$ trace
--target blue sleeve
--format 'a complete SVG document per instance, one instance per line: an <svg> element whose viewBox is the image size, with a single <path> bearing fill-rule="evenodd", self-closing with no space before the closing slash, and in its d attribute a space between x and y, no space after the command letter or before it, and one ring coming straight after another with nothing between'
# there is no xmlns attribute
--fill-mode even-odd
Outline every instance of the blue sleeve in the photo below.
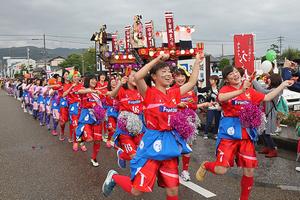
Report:
<svg viewBox="0 0 300 200"><path fill-rule="evenodd" d="M287 68L283 68L282 71L282 76L283 80L290 80L292 77L291 71Z"/></svg>

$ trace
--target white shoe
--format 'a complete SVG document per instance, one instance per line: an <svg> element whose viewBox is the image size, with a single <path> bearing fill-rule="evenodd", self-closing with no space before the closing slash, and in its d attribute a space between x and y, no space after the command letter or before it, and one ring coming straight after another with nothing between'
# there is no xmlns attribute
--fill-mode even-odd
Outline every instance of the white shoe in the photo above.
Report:
<svg viewBox="0 0 300 200"><path fill-rule="evenodd" d="M186 182L191 180L190 175L190 174L187 170L183 170L181 174L181 178L185 181L186 181Z"/></svg>
<svg viewBox="0 0 300 200"><path fill-rule="evenodd" d="M99 165L100 164L96 161L98 160L91 159L91 162L94 167L98 167Z"/></svg>
<svg viewBox="0 0 300 200"><path fill-rule="evenodd" d="M295 170L298 172L300 172L300 167L296 167Z"/></svg>
<svg viewBox="0 0 300 200"><path fill-rule="evenodd" d="M204 134L203 139L207 140L205 139L208 139L208 137L209 136L205 135Z"/></svg>
<svg viewBox="0 0 300 200"><path fill-rule="evenodd" d="M27 111L28 110L24 109L24 113L27 113Z"/></svg>
<svg viewBox="0 0 300 200"><path fill-rule="evenodd" d="M276 128L275 133L278 133L282 132L282 128L281 127L277 127L277 130Z"/></svg>

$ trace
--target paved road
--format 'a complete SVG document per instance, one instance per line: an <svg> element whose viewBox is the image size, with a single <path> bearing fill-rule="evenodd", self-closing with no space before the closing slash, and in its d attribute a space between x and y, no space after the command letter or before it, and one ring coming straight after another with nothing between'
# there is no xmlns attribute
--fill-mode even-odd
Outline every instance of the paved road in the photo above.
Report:
<svg viewBox="0 0 300 200"><path fill-rule="evenodd" d="M38 122L34 120L26 113L21 112L20 103L16 100L8 96L2 91L0 91L0 190L0 199L118 199L142 199L147 200L154 199L158 200L165 199L165 193L163 189L155 187L154 193L144 195L140 197L134 198L123 192L120 188L116 188L110 198L104 198L101 193L100 189L108 170L112 168L117 170L123 174L128 174L129 170L119 170L116 163L116 158L115 151L102 146L98 158L100 165L98 168L94 168L90 165L89 160L90 151L86 152L72 152L71 145L66 142L60 142L57 137L52 137L45 127L40 127ZM251 199L294 200L300 200L300 173L297 173L294 169L297 163L291 159L295 157L294 153L288 152L283 152L279 158L269 160L259 156L260 164L259 168L256 173L255 181L255 186L252 193ZM234 168L226 176L216 176L209 174L203 183L196 182L194 176L191 181L216 194L215 197L209 198L214 200L235 199L239 199L239 193L240 169ZM194 152L192 156L191 169L191 174L194 174L199 164L206 159L214 160L214 141L199 138L194 146ZM206 199L205 197L187 187L180 185L180 199Z"/></svg>

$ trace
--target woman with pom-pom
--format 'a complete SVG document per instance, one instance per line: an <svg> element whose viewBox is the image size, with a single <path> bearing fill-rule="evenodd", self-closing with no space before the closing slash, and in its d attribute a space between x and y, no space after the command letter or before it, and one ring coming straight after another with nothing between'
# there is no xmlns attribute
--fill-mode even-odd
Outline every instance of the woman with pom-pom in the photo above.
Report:
<svg viewBox="0 0 300 200"><path fill-rule="evenodd" d="M113 135L116 129L118 113L118 101L114 98L109 95L105 95L107 111L106 113L107 119L106 124L107 128L108 136L106 144L107 149L112 147L113 138ZM117 83L116 79L112 76L109 81L108 86L108 93L115 89L117 85Z"/></svg>
<svg viewBox="0 0 300 200"><path fill-rule="evenodd" d="M276 97L284 88L293 84L293 81L285 81L278 87L266 95L255 90L251 86L255 73L243 80L242 80L241 75L237 69L231 66L228 66L223 69L222 73L225 84L219 92L218 100L221 104L223 112L223 116L220 122L217 142L216 161L214 162L210 162L206 161L202 163L196 174L196 178L200 181L203 181L207 170L214 174L224 175L230 167L234 167L234 159L236 159L237 166L243 168L243 175L241 181L241 189L240 200L247 200L254 182L254 170L258 164L253 141L257 139L256 128L252 127L252 128L243 127L239 116L244 106L249 105L253 105L252 107L258 105L263 101L269 101Z"/></svg>
<svg viewBox="0 0 300 200"><path fill-rule="evenodd" d="M114 89L110 92L108 92L108 96L116 99L118 103L119 115L117 121L117 127L113 137L116 145L120 147L117 152L118 161L118 166L121 168L126 168L126 161L130 161L134 157L136 153L137 147L139 144L142 136L142 125L137 127L141 127L138 131L133 132L132 130L128 130L126 127L132 126L134 127L142 124L143 103L143 99L136 87L136 84L134 80L134 75L136 72L130 68L127 68L125 74ZM123 128L119 127L125 127Z"/></svg>
<svg viewBox="0 0 300 200"><path fill-rule="evenodd" d="M183 139L171 126L170 122L171 116L177 113L177 103L180 102L181 96L189 91L195 86L198 76L201 61L204 56L197 53L196 59L191 76L188 82L176 89L168 90L172 82L172 75L169 66L164 63L170 56L163 54L154 59L138 71L134 76L136 81L138 90L145 100L144 101L145 108L144 115L147 128L137 151L136 155L131 161L131 178L126 176L119 175L115 170L110 170L101 190L105 196L109 196L116 184L131 195L137 196L147 192L152 192L156 178L158 178L158 183L160 187L166 188L167 200L178 200L178 194L179 179L178 168L178 157L182 154L191 153L191 148ZM156 86L147 86L144 79L149 72L152 80Z"/></svg>
<svg viewBox="0 0 300 200"><path fill-rule="evenodd" d="M96 76L92 75L88 75L90 76L85 77L84 84L78 91L81 96L81 111L76 130L76 140L81 143L84 141L90 142L92 141L94 142L93 147L93 151L91 159L91 162L94 167L98 167L99 165L97 158L98 153L100 148L100 141L102 140L102 136L100 123L104 121L105 115L105 110L103 109L101 101L99 95L101 92L95 89L97 82ZM96 107L100 107L99 109Z"/></svg>

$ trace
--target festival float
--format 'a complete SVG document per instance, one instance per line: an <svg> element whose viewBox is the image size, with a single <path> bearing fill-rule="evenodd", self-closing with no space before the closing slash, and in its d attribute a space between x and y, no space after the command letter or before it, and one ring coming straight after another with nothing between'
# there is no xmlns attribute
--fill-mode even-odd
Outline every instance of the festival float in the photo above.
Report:
<svg viewBox="0 0 300 200"><path fill-rule="evenodd" d="M99 33L92 35L94 36L90 39L95 41L96 46L96 58L100 58L100 62L104 64L106 70L110 72L123 72L128 68L139 69L147 62L163 53L170 55L169 64L174 67L182 60L191 59L199 52L203 51L204 47L204 43L197 43L193 49L192 40L192 35L195 30L193 26L183 25L174 25L173 12L166 12L165 15L166 29L162 31L154 31L153 21L145 22L145 35L142 20L142 16L138 15L134 16L134 22L132 26L125 26L125 39L118 39L118 31L112 34L106 33L106 25L101 26ZM155 38L159 38L163 41L161 47L156 46ZM98 68L98 71L102 71L102 68ZM109 42L111 42L111 47L109 47Z"/></svg>

